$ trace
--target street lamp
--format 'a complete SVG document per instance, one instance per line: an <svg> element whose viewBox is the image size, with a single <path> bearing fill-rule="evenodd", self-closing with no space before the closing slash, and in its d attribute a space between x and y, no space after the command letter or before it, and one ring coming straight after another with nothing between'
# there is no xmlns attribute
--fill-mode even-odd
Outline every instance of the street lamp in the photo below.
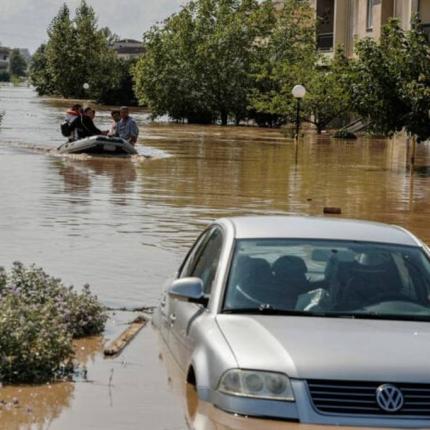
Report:
<svg viewBox="0 0 430 430"><path fill-rule="evenodd" d="M302 98L304 98L306 91L305 87L301 85L295 85L292 90L292 94L294 98L296 98L297 102L296 119L296 139L297 141L299 137L300 123L300 103Z"/></svg>
<svg viewBox="0 0 430 430"><path fill-rule="evenodd" d="M88 90L90 87L91 86L87 83L85 83L84 82L83 87L84 90Z"/></svg>

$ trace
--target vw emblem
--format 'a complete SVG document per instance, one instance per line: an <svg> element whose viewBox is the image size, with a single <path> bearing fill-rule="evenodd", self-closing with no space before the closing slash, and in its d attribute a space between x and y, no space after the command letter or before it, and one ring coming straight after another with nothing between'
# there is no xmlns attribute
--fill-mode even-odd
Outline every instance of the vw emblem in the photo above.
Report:
<svg viewBox="0 0 430 430"><path fill-rule="evenodd" d="M383 411L393 413L399 411L402 407L404 403L404 398L402 392L396 386L389 384L385 384L378 387L376 391L376 400L379 406Z"/></svg>

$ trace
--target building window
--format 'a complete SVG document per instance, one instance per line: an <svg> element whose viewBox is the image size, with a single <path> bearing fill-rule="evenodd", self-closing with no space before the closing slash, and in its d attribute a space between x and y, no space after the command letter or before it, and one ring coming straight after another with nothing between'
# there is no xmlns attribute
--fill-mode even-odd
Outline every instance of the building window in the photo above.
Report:
<svg viewBox="0 0 430 430"><path fill-rule="evenodd" d="M317 30L317 46L319 50L324 51L333 51L334 33L334 18L335 0L317 0L317 15L318 19Z"/></svg>
<svg viewBox="0 0 430 430"><path fill-rule="evenodd" d="M367 0L367 29L368 31L373 29L373 0Z"/></svg>

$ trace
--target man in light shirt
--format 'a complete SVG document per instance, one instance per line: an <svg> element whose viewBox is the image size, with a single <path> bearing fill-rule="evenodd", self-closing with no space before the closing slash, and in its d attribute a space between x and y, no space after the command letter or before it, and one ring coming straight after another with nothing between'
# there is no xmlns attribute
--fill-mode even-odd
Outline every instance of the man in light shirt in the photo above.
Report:
<svg viewBox="0 0 430 430"><path fill-rule="evenodd" d="M121 118L116 127L117 133L118 136L126 140L130 143L134 145L136 144L139 133L138 126L133 118L129 116L129 111L128 107L124 106L120 108L120 116Z"/></svg>

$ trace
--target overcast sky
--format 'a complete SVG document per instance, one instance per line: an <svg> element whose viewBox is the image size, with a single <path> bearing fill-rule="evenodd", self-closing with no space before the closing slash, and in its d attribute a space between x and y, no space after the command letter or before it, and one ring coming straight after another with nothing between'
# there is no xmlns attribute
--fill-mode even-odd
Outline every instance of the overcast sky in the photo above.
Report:
<svg viewBox="0 0 430 430"><path fill-rule="evenodd" d="M32 53L47 38L46 31L48 25L63 3L67 3L73 12L81 0L0 0L0 43L4 46L30 49ZM114 32L118 34L123 38L129 38L142 39L142 33L152 25L179 10L183 0L87 0L94 8L98 17L100 26L107 26Z"/></svg>

